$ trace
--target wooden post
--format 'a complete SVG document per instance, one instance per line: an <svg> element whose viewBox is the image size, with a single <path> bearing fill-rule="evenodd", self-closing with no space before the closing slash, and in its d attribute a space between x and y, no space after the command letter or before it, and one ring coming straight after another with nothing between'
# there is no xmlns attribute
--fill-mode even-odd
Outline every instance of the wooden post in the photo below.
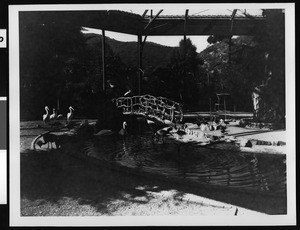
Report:
<svg viewBox="0 0 300 230"><path fill-rule="evenodd" d="M213 120L211 119L212 115L211 102L211 97L209 97L209 101L210 113L210 121Z"/></svg>
<svg viewBox="0 0 300 230"><path fill-rule="evenodd" d="M230 40L232 40L232 36L230 34L229 39L229 61L228 59L229 64L230 72L231 70L231 45L232 41Z"/></svg>
<svg viewBox="0 0 300 230"><path fill-rule="evenodd" d="M102 68L103 74L103 78L102 87L104 92L105 90L105 84L106 72L106 68L105 64L106 66L105 53L106 53L105 46L105 30L102 30Z"/></svg>
<svg viewBox="0 0 300 230"><path fill-rule="evenodd" d="M139 68L138 79L138 95L141 95L141 74L142 74L140 70L141 68L142 70L142 35L138 35L138 64Z"/></svg>
<svg viewBox="0 0 300 230"><path fill-rule="evenodd" d="M184 45L186 42L186 26L188 14L189 10L187 8L185 15L184 28Z"/></svg>
<svg viewBox="0 0 300 230"><path fill-rule="evenodd" d="M231 23L230 31L229 42L229 66L231 72L231 42L233 30L233 25L235 14L236 16L237 9L234 9L233 11L230 19Z"/></svg>
<svg viewBox="0 0 300 230"><path fill-rule="evenodd" d="M188 10L186 10L184 24L184 57L186 58L187 49L186 42L186 26L188 14ZM184 63L184 77L186 77L186 66Z"/></svg>
<svg viewBox="0 0 300 230"><path fill-rule="evenodd" d="M226 121L226 108L225 95L224 98L224 109L225 117L224 121Z"/></svg>

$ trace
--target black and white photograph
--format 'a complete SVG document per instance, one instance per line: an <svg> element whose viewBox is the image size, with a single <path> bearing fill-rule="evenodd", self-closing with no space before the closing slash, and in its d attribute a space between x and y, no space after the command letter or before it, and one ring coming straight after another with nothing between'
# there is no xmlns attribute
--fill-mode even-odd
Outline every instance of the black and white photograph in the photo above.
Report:
<svg viewBox="0 0 300 230"><path fill-rule="evenodd" d="M295 57L294 4L281 3L255 4L134 4L122 4L32 5L9 5L9 83L10 155L10 225L15 226L170 226L251 225L291 225L296 224L295 147Z"/></svg>

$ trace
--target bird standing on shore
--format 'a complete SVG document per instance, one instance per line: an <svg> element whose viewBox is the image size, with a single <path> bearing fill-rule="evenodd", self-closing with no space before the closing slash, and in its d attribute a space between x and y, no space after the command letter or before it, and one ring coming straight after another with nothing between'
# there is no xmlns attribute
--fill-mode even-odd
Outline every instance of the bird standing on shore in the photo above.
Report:
<svg viewBox="0 0 300 230"><path fill-rule="evenodd" d="M45 113L43 116L43 120L45 124L49 121L50 117L49 111L49 107L47 106L45 106L46 115Z"/></svg>
<svg viewBox="0 0 300 230"><path fill-rule="evenodd" d="M53 120L51 121L56 120L57 116L57 112L56 112L55 108L53 108L53 112L50 116L50 120Z"/></svg>
<svg viewBox="0 0 300 230"><path fill-rule="evenodd" d="M69 108L69 112L70 111L67 115L67 123L69 123L73 117L74 115L73 111L75 111L72 107L71 105Z"/></svg>

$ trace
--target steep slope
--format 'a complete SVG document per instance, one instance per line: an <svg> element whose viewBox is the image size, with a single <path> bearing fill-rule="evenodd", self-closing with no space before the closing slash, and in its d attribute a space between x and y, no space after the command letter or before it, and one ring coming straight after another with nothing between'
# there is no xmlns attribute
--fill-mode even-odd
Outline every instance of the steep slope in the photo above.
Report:
<svg viewBox="0 0 300 230"><path fill-rule="evenodd" d="M143 67L166 67L174 50L178 47L169 47L157 44L150 42L146 42L143 51ZM138 66L138 49L137 42L123 42L112 39L106 36L106 41L115 55L118 55L126 65L134 66ZM93 34L84 34L88 45L96 48L97 50L99 47L99 52L101 52L101 48L102 36Z"/></svg>

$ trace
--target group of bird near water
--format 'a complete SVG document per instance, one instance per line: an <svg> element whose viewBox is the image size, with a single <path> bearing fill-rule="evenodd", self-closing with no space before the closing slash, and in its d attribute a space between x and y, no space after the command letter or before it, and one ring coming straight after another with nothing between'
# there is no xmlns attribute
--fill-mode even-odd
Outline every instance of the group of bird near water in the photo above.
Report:
<svg viewBox="0 0 300 230"><path fill-rule="evenodd" d="M47 106L45 106L45 110L46 112L47 113L43 114L43 120L44 124L46 124L52 121L57 121L55 120L61 119L64 117L62 116L64 115L60 114L58 116L57 111L54 107L53 109L53 113L51 115L49 112L49 107ZM71 105L69 108L69 114L68 112L66 116L67 124L73 119L74 115L74 111L75 111Z"/></svg>
<svg viewBox="0 0 300 230"><path fill-rule="evenodd" d="M203 120L201 121L197 120L196 123L180 124L175 124L171 126L165 127L160 128L154 131L153 136L154 139L161 143L164 143L164 139L169 136L173 136L173 138L180 139L184 142L194 141L200 143L204 145L220 140L226 133L227 135L226 128L227 126L223 119L219 119L221 120L217 122L214 121L209 123ZM214 131L216 130L220 130L221 134L216 136L210 134L206 131ZM156 125L151 122L148 121L148 124Z"/></svg>
<svg viewBox="0 0 300 230"><path fill-rule="evenodd" d="M60 148L61 146L61 142L60 138L56 135L55 134L51 134L49 130L48 132L41 134L34 139L32 143L32 147L34 150L36 145L40 147L40 148L44 145L48 144L48 148L53 148L53 143L55 144L56 148ZM61 114L57 114L57 110L53 107L53 112L51 115L49 112L49 107L45 105L45 110L46 112L42 117L44 124L45 125L49 124L51 127L57 124L59 125L62 124L56 121L60 120L64 119L64 116ZM71 124L70 123L74 116L74 111L75 111L71 105L69 108L69 113L67 113L66 118L66 125L67 127ZM40 125L37 126L40 127Z"/></svg>
<svg viewBox="0 0 300 230"><path fill-rule="evenodd" d="M196 141L204 145L219 140L220 136L209 135L206 131L220 130L222 135L226 134L226 124L222 118L218 121L214 120L209 123L202 119L201 121L198 117L195 123L190 124L182 123L160 124L152 120L146 119L148 125L152 131L152 138L155 142L160 143L164 143L166 137L171 137L177 139L183 139L189 141ZM118 132L115 132L109 129L103 129L99 131L95 131L95 126L89 124L88 120L84 120L79 127L79 130L87 132L92 135L97 137L106 136L117 134L121 136L125 136L128 134L127 129L127 122L123 120L122 126ZM46 112L43 116L43 120L44 124L50 124L58 120L66 118L66 124L67 128L74 116L74 108L70 105L69 110L65 117L61 114L57 115L57 111L54 107L52 115L49 112L49 107L45 105L45 110ZM48 134L44 137L44 143L40 139L35 143L40 147L48 142L55 142L57 147L61 145L57 139L54 134Z"/></svg>

